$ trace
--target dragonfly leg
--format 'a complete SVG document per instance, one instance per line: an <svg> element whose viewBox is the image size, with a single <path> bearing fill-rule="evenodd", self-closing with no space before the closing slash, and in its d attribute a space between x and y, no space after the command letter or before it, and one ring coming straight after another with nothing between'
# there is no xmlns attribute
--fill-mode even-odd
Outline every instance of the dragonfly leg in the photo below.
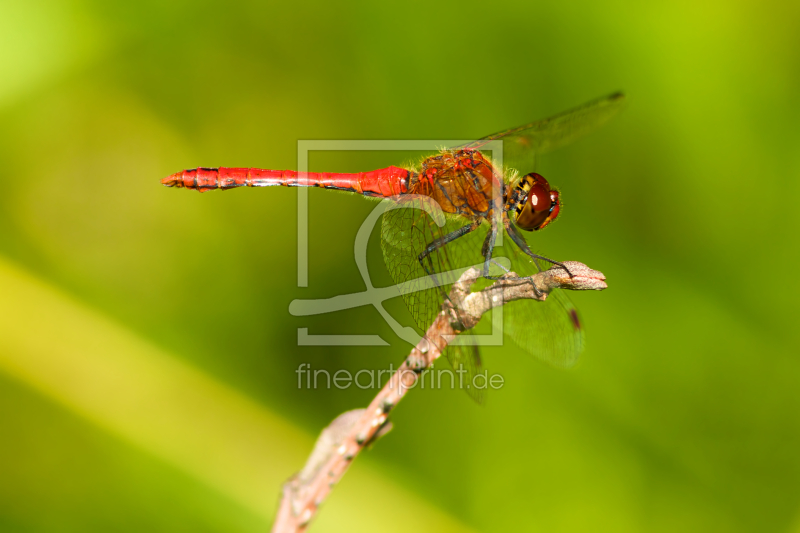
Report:
<svg viewBox="0 0 800 533"><path fill-rule="evenodd" d="M492 219L492 227L490 231L487 235L482 248L482 254L485 259L484 266L483 277L490 280L498 280L505 278L502 276L489 275L489 268L490 264L494 264L499 267L508 274L510 270L492 258L499 225L497 219Z"/></svg>
<svg viewBox="0 0 800 533"><path fill-rule="evenodd" d="M418 255L418 260L427 274L435 278L435 272L430 257L433 252L453 241L479 228L482 221L476 221L468 225L460 228L442 237L436 239L427 245L425 250Z"/></svg>
<svg viewBox="0 0 800 533"><path fill-rule="evenodd" d="M510 269L506 267L499 262L493 259L491 259L491 262L498 267L507 273L507 274L510 273Z"/></svg>
<svg viewBox="0 0 800 533"><path fill-rule="evenodd" d="M485 258L483 277L492 281L504 279L504 276L495 276L489 274L489 265L493 264L497 266L508 274L510 270L497 261L492 258L497 231L495 227L487 236L482 249L482 253Z"/></svg>
<svg viewBox="0 0 800 533"><path fill-rule="evenodd" d="M542 260L558 266L564 269L569 275L571 277L573 276L567 267L561 262L536 254L530 250L523 236L520 234L518 229L512 224L508 223L506 226L507 232L517 246L527 255L532 258L538 270L543 271L538 261L538 260Z"/></svg>
<svg viewBox="0 0 800 533"><path fill-rule="evenodd" d="M491 262L497 234L497 225L495 220L492 220L491 229L487 235L482 248L482 254L484 257L484 266L482 276L488 279L492 279L489 274L489 267Z"/></svg>
<svg viewBox="0 0 800 533"><path fill-rule="evenodd" d="M450 299L442 284L438 280L430 257L433 252L443 247L447 244L479 228L482 220L478 220L468 225L460 228L448 234L436 239L427 245L425 250L419 254L418 259L426 274L431 277L441 293L444 301L449 301Z"/></svg>

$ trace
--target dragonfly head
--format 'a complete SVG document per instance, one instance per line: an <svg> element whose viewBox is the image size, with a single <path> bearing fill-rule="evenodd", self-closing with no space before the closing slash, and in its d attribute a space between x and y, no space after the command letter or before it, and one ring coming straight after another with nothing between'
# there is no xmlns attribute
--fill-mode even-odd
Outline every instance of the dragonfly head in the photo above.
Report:
<svg viewBox="0 0 800 533"><path fill-rule="evenodd" d="M524 176L517 185L514 192L514 196L517 200L513 206L515 224L521 229L531 231L542 229L558 217L561 205L558 191L550 188L549 183L540 175L533 172Z"/></svg>

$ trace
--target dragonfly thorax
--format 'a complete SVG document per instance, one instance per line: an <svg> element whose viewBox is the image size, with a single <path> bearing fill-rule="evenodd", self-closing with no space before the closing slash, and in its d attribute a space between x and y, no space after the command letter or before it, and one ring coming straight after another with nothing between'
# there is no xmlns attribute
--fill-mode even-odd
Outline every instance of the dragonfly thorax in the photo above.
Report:
<svg viewBox="0 0 800 533"><path fill-rule="evenodd" d="M550 188L549 184L544 177L535 173L530 173L521 178L509 196L506 206L506 210L512 217L516 226L527 231L532 231L541 229L557 218L560 208L559 191Z"/></svg>
<svg viewBox="0 0 800 533"><path fill-rule="evenodd" d="M490 217L494 208L502 206L499 196L503 190L502 176L482 153L472 150L443 150L442 152L423 161L419 171L411 174L408 186L408 193L431 197L445 213L459 215L471 220L486 219Z"/></svg>

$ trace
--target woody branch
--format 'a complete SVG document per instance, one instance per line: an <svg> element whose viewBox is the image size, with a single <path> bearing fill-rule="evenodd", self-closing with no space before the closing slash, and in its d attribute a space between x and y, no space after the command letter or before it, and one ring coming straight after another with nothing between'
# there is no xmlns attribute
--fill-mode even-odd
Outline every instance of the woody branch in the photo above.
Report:
<svg viewBox="0 0 800 533"><path fill-rule="evenodd" d="M475 268L467 270L451 288L448 300L420 342L414 348L399 369L392 375L367 408L345 412L335 419L321 434L310 457L302 471L290 478L283 486L282 498L273 528L272 533L304 532L319 507L359 453L389 428L388 414L416 383L420 376L441 354L444 349L457 335L475 326L486 312L495 307L520 299L544 300L554 288L574 290L601 290L607 288L604 275L579 262L569 261L564 263L569 272L557 265L530 278L520 278L512 272L480 291L471 293L470 289L481 273Z"/></svg>

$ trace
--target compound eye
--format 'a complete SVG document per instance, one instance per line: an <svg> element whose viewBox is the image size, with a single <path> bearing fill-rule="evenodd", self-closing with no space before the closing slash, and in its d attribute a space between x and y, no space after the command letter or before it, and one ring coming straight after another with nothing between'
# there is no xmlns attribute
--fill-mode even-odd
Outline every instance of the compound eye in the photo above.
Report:
<svg viewBox="0 0 800 533"><path fill-rule="evenodd" d="M527 200L534 212L549 211L551 206L551 197L549 188L546 183L545 184L535 183L529 192Z"/></svg>
<svg viewBox="0 0 800 533"><path fill-rule="evenodd" d="M542 229L558 217L560 210L560 203L559 192L556 190L552 190L550 194L551 207L548 216L544 220L536 229Z"/></svg>
<svg viewBox="0 0 800 533"><path fill-rule="evenodd" d="M526 176L522 179L527 180L530 185L527 196L521 210L519 209L515 222L518 227L524 230L531 231L541 229L551 222L558 214L559 202L558 195L558 191L551 190L548 182L540 174L532 173Z"/></svg>

